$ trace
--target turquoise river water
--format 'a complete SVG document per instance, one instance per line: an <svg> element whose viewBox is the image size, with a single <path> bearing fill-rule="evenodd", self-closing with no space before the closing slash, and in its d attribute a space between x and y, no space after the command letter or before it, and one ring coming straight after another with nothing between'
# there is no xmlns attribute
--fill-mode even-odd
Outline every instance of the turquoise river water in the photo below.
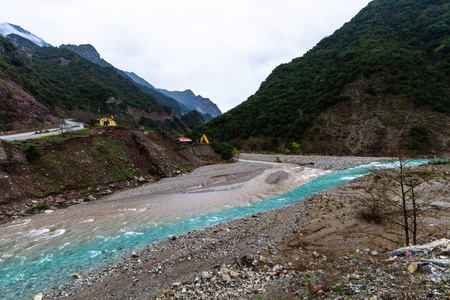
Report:
<svg viewBox="0 0 450 300"><path fill-rule="evenodd" d="M344 170L333 172L315 179L285 194L268 199L251 203L247 206L233 207L209 214L193 215L165 222L141 224L134 227L132 220L127 220L126 224L119 230L111 232L100 230L101 234L93 228L83 228L84 224L92 224L93 220L88 219L77 225L83 233L91 231L92 235L88 234L81 239L74 242L66 230L56 226L48 226L31 230L19 230L29 224L31 219L23 219L19 222L0 225L0 299L30 299L35 294L46 290L58 285L70 282L70 274L92 272L129 255L131 251L139 251L149 244L166 239L173 235L177 235L204 228L257 213L274 209L297 203L312 195L338 186L358 177L368 174L375 168L389 168L396 167L395 162L376 162ZM412 166L427 163L429 160L414 160L408 164ZM14 235L6 234L14 228ZM24 238L22 242L18 241L19 237ZM60 239L66 235L68 239Z"/></svg>

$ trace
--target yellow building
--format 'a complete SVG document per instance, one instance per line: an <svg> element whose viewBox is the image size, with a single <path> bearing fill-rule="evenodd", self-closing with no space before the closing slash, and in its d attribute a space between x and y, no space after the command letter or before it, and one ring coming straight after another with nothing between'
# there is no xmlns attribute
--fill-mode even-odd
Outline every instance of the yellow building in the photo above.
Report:
<svg viewBox="0 0 450 300"><path fill-rule="evenodd" d="M99 120L99 125L102 126L117 126L117 124L115 120L114 121L112 114L111 117L104 117Z"/></svg>

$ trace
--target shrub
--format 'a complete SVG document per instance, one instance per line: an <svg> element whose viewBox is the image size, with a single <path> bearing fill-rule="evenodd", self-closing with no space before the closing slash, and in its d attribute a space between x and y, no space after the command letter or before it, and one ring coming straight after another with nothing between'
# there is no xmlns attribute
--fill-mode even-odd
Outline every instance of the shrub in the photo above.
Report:
<svg viewBox="0 0 450 300"><path fill-rule="evenodd" d="M220 157L225 160L230 160L233 156L234 154L234 150L233 146L225 142L212 142L211 145L215 152L222 156Z"/></svg>
<svg viewBox="0 0 450 300"><path fill-rule="evenodd" d="M294 142L292 143L292 147L294 154L300 154L301 151L300 146L298 143Z"/></svg>
<svg viewBox="0 0 450 300"><path fill-rule="evenodd" d="M36 146L34 145L29 145L24 151L25 157L28 162L31 163L38 161L40 158L40 153Z"/></svg>
<svg viewBox="0 0 450 300"><path fill-rule="evenodd" d="M47 209L48 207L48 205L45 201L44 203L40 203L36 204L33 205L33 208L37 210Z"/></svg>

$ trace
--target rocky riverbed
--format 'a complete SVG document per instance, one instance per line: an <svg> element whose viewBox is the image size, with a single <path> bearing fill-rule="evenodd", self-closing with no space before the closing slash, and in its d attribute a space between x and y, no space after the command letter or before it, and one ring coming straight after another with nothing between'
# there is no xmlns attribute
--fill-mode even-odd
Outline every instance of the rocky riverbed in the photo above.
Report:
<svg viewBox="0 0 450 300"><path fill-rule="evenodd" d="M366 164L377 161L392 160L392 158L386 157L375 157L337 156L313 156L291 155L270 155L262 154L244 153L240 153L239 156L240 160L248 160L266 162L272 162L276 161L280 162L297 164L303 166L312 166L317 168L326 169L340 170L358 166L359 165Z"/></svg>
<svg viewBox="0 0 450 300"><path fill-rule="evenodd" d="M317 297L376 299L419 299L428 298L441 299L449 296L448 281L449 267L445 264L449 250L448 240L423 252L407 251L397 255L386 254L399 247L394 234L380 236L396 231L391 223L370 223L361 218L361 198L370 179L364 177L353 181L343 186L311 197L299 204L255 215L175 237L149 246L141 253L130 253L130 257L93 274L73 274L73 283L53 290L44 295L44 299L146 299L150 298L167 299L269 299L277 298L298 299ZM434 205L421 224L419 243L424 244L443 238L450 238L450 201L448 191L450 171L448 164L431 171L434 175L427 188L433 192ZM344 168L358 162L351 162L361 158L346 158L321 166L328 168ZM309 158L296 164L317 163L327 160L320 158L315 161ZM255 156L241 155L241 159L254 160ZM429 262L439 260L438 265Z"/></svg>

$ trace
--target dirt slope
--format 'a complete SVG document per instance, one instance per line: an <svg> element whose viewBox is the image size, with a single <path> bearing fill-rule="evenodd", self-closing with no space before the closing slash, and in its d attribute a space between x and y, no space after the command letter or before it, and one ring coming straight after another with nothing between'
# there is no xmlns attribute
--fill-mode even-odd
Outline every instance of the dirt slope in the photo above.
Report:
<svg viewBox="0 0 450 300"><path fill-rule="evenodd" d="M69 133L64 138L59 136L14 143L1 142L0 147L0 215L4 220L13 215L35 212L36 208L46 209L57 203L65 205L78 201L91 200L102 195L110 193L116 189L137 185L151 180L178 175L201 165L219 161L220 159L208 145L176 146L169 140L159 133L131 130L124 128L87 129L85 132ZM39 198L38 204L29 202L35 198ZM38 150L30 154L30 147ZM28 209L24 209L23 203L28 203Z"/></svg>

